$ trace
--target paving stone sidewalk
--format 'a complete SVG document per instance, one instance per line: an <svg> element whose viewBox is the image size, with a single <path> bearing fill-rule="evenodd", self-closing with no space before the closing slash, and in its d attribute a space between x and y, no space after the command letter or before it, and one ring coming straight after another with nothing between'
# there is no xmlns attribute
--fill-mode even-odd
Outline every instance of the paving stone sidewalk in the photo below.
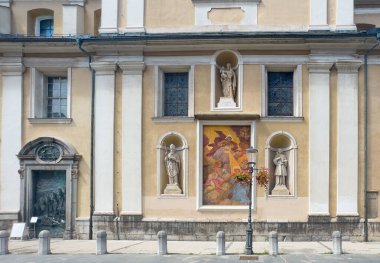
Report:
<svg viewBox="0 0 380 263"><path fill-rule="evenodd" d="M158 246L157 241L152 241L108 240L107 245L108 249L108 253L115 254L156 254ZM51 239L51 250L53 254L68 254L72 255L79 254L96 254L96 240L71 240ZM279 242L279 249L281 254L332 254L332 242ZM172 254L195 255L211 255L215 254L216 242L184 241L168 241L168 253ZM370 242L366 243L360 242L343 242L343 249L344 253L353 254L380 254L380 242ZM25 241L17 240L10 240L9 247L10 253L16 255L21 255L36 254L38 250L38 240L29 240ZM233 255L244 254L245 242L226 242L226 254ZM255 254L265 254L269 251L269 246L267 242L254 242L253 247Z"/></svg>

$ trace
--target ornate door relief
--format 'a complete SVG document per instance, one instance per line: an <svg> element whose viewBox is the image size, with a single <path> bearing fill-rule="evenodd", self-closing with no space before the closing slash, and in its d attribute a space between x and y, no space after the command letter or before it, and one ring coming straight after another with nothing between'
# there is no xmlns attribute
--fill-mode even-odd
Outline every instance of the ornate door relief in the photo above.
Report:
<svg viewBox="0 0 380 263"><path fill-rule="evenodd" d="M42 137L30 142L24 146L18 155L20 162L20 168L18 171L20 175L21 185L21 220L29 225L30 217L38 215L41 222L44 221L46 227L48 222L56 222L53 224L48 225L53 226L59 225L64 227L63 234L63 239L72 239L75 235L75 222L77 206L77 189L79 169L78 168L81 156L77 154L75 149L59 140L48 137ZM45 191L39 192L38 188L41 180L45 180L45 184L52 188L50 192ZM49 178L49 174L60 177L61 184Z"/></svg>

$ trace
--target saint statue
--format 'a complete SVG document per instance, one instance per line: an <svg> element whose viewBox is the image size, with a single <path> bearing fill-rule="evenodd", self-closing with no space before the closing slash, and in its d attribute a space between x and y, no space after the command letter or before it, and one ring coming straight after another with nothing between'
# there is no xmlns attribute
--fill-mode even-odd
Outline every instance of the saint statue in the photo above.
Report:
<svg viewBox="0 0 380 263"><path fill-rule="evenodd" d="M165 159L165 163L166 169L169 179L169 184L176 185L178 185L178 178L180 171L180 163L181 165L180 157L176 152L176 148L174 144L171 144L169 148L170 150L168 154L166 155Z"/></svg>
<svg viewBox="0 0 380 263"><path fill-rule="evenodd" d="M276 167L275 170L276 182L276 186L286 186L287 169L288 161L284 153L283 153L281 149L279 149L276 154L273 160L274 163Z"/></svg>
<svg viewBox="0 0 380 263"><path fill-rule="evenodd" d="M236 83L237 83L236 79L236 75L234 71L231 67L231 63L227 63L225 68L223 65L220 70L220 81L221 79L223 97L228 98L232 98L230 99L235 100L236 92Z"/></svg>

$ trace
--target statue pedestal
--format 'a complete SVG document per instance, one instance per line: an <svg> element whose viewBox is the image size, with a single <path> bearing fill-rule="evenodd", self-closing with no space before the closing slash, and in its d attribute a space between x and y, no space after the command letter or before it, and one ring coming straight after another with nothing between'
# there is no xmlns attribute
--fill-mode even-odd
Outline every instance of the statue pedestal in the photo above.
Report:
<svg viewBox="0 0 380 263"><path fill-rule="evenodd" d="M171 195L183 194L182 193L182 191L178 185L174 184L167 184L167 185L164 191L164 194Z"/></svg>
<svg viewBox="0 0 380 263"><path fill-rule="evenodd" d="M220 97L220 99L217 105L218 108L235 108L237 107L236 103L232 98L226 97Z"/></svg>
<svg viewBox="0 0 380 263"><path fill-rule="evenodd" d="M281 196L285 195L285 196L290 194L290 193L286 186L284 185L276 185L274 189L273 189L271 194L274 195L281 195Z"/></svg>

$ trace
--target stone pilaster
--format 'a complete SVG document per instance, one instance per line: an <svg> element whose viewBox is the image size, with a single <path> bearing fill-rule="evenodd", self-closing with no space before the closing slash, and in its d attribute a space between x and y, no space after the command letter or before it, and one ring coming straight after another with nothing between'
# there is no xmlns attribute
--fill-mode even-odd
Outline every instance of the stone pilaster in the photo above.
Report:
<svg viewBox="0 0 380 263"><path fill-rule="evenodd" d="M96 73L95 80L95 106L94 143L95 152L94 150L94 171L95 193L95 209L94 214L99 215L114 215L114 126L115 104L115 76L116 64L104 62L95 62L91 64Z"/></svg>
<svg viewBox="0 0 380 263"><path fill-rule="evenodd" d="M84 7L80 5L76 4L64 4L63 7L63 16L62 31L63 35L77 35L84 34Z"/></svg>
<svg viewBox="0 0 380 263"><path fill-rule="evenodd" d="M114 34L118 33L118 0L102 0L101 13L101 25L99 31L100 34Z"/></svg>
<svg viewBox="0 0 380 263"><path fill-rule="evenodd" d="M358 70L361 65L361 61L346 61L342 62L337 62L336 66L338 74L337 85L337 118L338 122L337 127L337 216L358 216L358 147L359 140L358 135L359 128L358 115Z"/></svg>
<svg viewBox="0 0 380 263"><path fill-rule="evenodd" d="M327 16L328 12L327 4L327 0L310 0L310 23L309 30L330 30L327 19L329 17Z"/></svg>
<svg viewBox="0 0 380 263"><path fill-rule="evenodd" d="M130 62L118 65L123 70L122 103L122 191L122 215L142 215L142 87L144 64L143 62Z"/></svg>
<svg viewBox="0 0 380 263"><path fill-rule="evenodd" d="M356 26L354 22L354 0L336 0L336 30L339 31L356 31Z"/></svg>
<svg viewBox="0 0 380 263"><path fill-rule="evenodd" d="M310 117L309 126L309 216L329 216L329 174L330 160L329 156L330 148L330 70L333 64L331 63L317 62L308 64L309 74L309 113Z"/></svg>
<svg viewBox="0 0 380 263"><path fill-rule="evenodd" d="M23 91L23 74L24 68L22 63L12 63L0 64L0 70L2 73L2 100L0 104L2 108L1 125L1 129L0 170L0 185L1 189L0 194L0 219L3 220L17 219L18 214L20 210L20 178L18 171L20 167L18 158L16 156L21 149L22 145L22 118L23 108L22 103Z"/></svg>
<svg viewBox="0 0 380 263"><path fill-rule="evenodd" d="M140 0L128 0L127 5L126 11L127 15L126 17L127 21L127 25L125 31L128 32L143 32L145 31L144 26L144 1Z"/></svg>

